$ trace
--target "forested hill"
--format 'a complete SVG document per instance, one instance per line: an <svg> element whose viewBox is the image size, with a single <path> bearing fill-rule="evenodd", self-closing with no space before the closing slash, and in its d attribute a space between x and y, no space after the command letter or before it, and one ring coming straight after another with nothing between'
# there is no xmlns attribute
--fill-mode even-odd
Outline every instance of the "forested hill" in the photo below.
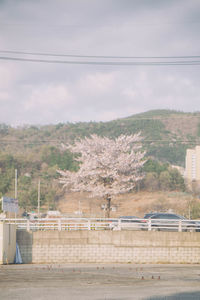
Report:
<svg viewBox="0 0 200 300"><path fill-rule="evenodd" d="M42 149L46 145L52 145L59 148L61 144L70 142L79 137L83 137L95 133L102 136L116 137L122 134L131 134L140 131L144 139L143 145L147 150L147 155L152 156L161 161L168 162L177 165L184 166L185 152L186 148L195 146L195 144L200 143L200 113L186 113L169 110L154 110L124 118L115 120L108 122L91 122L69 123L60 123L56 125L34 126L26 126L19 128L13 128L4 124L0 124L0 131L1 151L13 154L23 154L25 152L30 154Z"/></svg>
<svg viewBox="0 0 200 300"><path fill-rule="evenodd" d="M108 122L69 123L53 125L39 126L26 126L17 128L13 128L5 124L0 124L0 141L1 145L0 156L0 195L14 196L14 185L15 169L18 169L18 196L21 206L27 209L37 207L37 190L38 180L41 179L41 202L51 209L55 208L55 201L62 196L63 191L57 180L58 176L57 169L66 169L75 171L78 167L71 153L60 146L63 144L71 142L75 139L93 134L111 137L113 138L123 134L129 135L140 131L144 138L143 145L147 152L147 156L154 158L162 163L167 162L174 165L184 166L186 148L193 147L198 143L200 144L200 113L185 113L167 110L155 110ZM168 167L164 166L165 171Z"/></svg>

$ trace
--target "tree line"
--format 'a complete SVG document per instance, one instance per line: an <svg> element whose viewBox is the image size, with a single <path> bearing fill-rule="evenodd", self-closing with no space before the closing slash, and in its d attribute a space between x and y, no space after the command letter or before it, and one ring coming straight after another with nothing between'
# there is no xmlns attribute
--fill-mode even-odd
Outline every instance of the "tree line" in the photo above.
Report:
<svg viewBox="0 0 200 300"><path fill-rule="evenodd" d="M18 153L14 155L3 152L0 153L0 196L6 195L12 197L14 196L14 185L15 169L18 169L18 195L20 208L21 207L26 210L32 210L37 207L38 181L40 178L41 184L41 206L44 206L48 209L55 209L57 200L63 195L62 185L58 182L59 175L57 171L59 170L72 172L75 174L79 169L81 164L78 157L68 149L55 148L55 146L45 145L46 146L39 147L34 151L29 151L23 155ZM144 176L139 182L140 188L149 192L161 190L178 191L185 191L186 187L182 176L177 169L172 168L169 163L162 163L152 158L147 157L142 169ZM127 163L127 168L130 166ZM124 167L123 162L122 165Z"/></svg>

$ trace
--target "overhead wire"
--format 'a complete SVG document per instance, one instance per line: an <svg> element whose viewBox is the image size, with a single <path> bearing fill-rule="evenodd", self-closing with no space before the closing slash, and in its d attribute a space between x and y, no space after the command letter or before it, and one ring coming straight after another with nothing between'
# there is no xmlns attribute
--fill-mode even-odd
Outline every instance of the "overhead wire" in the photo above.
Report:
<svg viewBox="0 0 200 300"><path fill-rule="evenodd" d="M182 59L200 58L200 55L195 55L175 56L120 56L100 55L87 55L67 54L52 53L38 52L31 52L23 51L5 50L0 50L0 53L14 54L27 55L39 56L66 57L88 58L105 58L124 59Z"/></svg>
<svg viewBox="0 0 200 300"><path fill-rule="evenodd" d="M72 60L74 61L60 60L54 60L40 59L22 58L16 57L0 56L0 60L13 61L31 62L42 63L63 64L84 65L103 65L130 66L163 66L180 65L178 66L185 65L183 66L190 65L200 65L200 60L192 61L171 61L165 62L160 61L156 62L157 61L152 62L148 62L142 61L138 62L134 61L125 62L115 61L78 61Z"/></svg>
<svg viewBox="0 0 200 300"><path fill-rule="evenodd" d="M101 65L134 66L142 65L147 66L154 66L177 65L200 65L200 55L195 55L173 56L124 56L102 55L91 55L69 54L53 53L37 52L27 51L5 50L0 49L0 54L1 52L0 60L17 61L26 62L45 63L62 64L97 65ZM54 59L55 57L60 58L66 57L71 59L70 60Z"/></svg>

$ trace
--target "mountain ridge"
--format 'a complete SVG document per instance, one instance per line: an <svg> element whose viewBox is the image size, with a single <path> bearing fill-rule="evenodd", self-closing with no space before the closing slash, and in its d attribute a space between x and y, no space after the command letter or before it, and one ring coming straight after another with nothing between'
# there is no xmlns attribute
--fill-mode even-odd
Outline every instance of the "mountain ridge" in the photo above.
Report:
<svg viewBox="0 0 200 300"><path fill-rule="evenodd" d="M161 110L152 110L134 115L106 122L90 122L62 123L37 126L33 125L16 128L0 123L0 140L2 145L1 150L10 153L29 151L40 148L44 145L51 145L59 148L62 143L71 143L76 139L95 134L115 138L122 134L129 135L138 132L144 137L143 146L147 151L147 155L164 162L168 162L177 165L184 166L184 160L186 149L193 147L200 142L200 112L184 112L166 109Z"/></svg>

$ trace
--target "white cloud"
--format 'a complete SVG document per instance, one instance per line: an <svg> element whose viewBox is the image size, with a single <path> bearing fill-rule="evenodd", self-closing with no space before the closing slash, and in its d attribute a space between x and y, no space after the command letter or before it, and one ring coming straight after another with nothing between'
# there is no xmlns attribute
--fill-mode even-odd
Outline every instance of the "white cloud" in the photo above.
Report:
<svg viewBox="0 0 200 300"><path fill-rule="evenodd" d="M67 88L60 84L58 85L54 85L42 86L38 88L33 89L30 93L30 95L29 99L25 102L24 107L25 111L29 111L36 110L40 111L43 110L47 111L48 110L56 110L56 112L59 108L61 110L72 102L72 98Z"/></svg>
<svg viewBox="0 0 200 300"><path fill-rule="evenodd" d="M17 81L18 76L20 76L20 72L10 63L6 63L4 62L0 63L0 89L7 89L9 92L9 90L15 81Z"/></svg>
<svg viewBox="0 0 200 300"><path fill-rule="evenodd" d="M79 84L79 88L80 88L82 92L93 94L103 94L110 90L113 87L115 79L115 73L113 72L106 73L94 72L95 73L90 73L85 76L83 77L85 78L81 78L78 84Z"/></svg>

